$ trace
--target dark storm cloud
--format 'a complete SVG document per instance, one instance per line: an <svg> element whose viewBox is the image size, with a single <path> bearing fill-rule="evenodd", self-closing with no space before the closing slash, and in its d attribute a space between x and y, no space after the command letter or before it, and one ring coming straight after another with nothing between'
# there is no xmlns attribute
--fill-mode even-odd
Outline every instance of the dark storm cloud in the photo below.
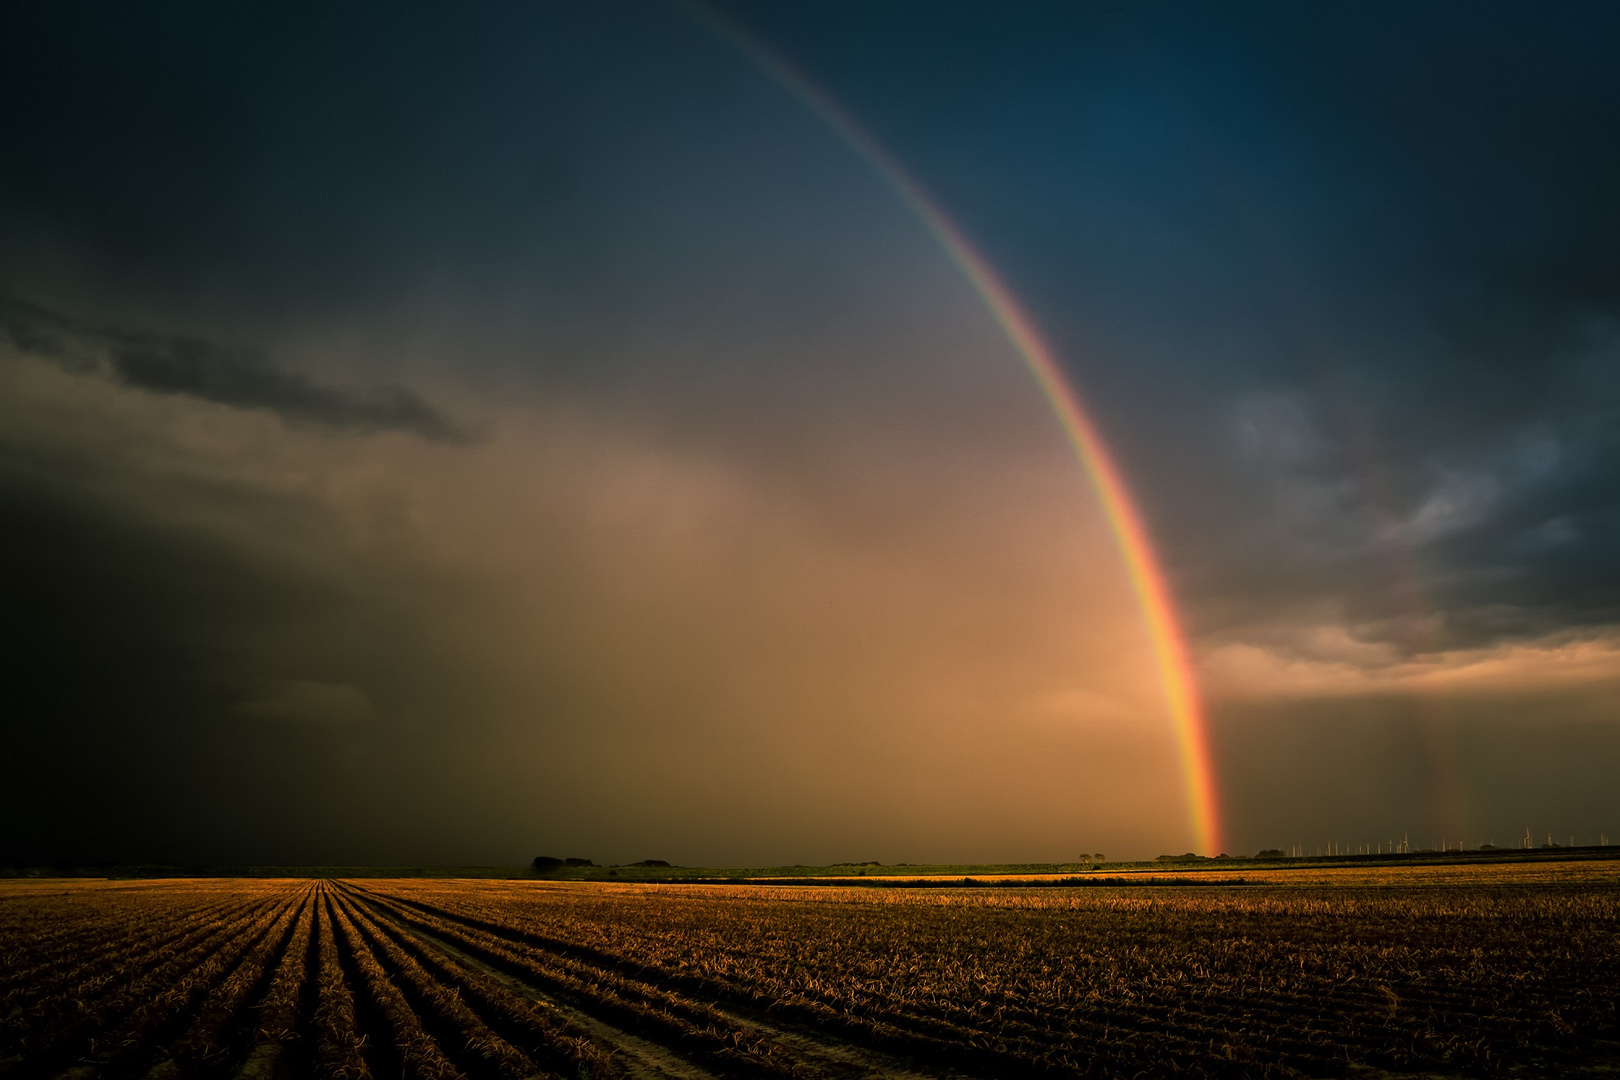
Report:
<svg viewBox="0 0 1620 1080"><path fill-rule="evenodd" d="M427 12L397 20L377 6L322 12L253 4L227 11L185 2L141 13L94 2L70 2L51 9L6 7L0 14L0 40L10 44L0 68L0 125L6 132L6 164L0 171L0 225L9 240L0 254L0 282L19 291L53 264L77 282L163 308L203 305L253 323L349 312L449 278L491 288L520 261L533 273L568 264L577 277L583 252L570 223L589 214L575 204L565 150L578 141L546 105L569 75L548 57L550 16L537 11Z"/></svg>
<svg viewBox="0 0 1620 1080"><path fill-rule="evenodd" d="M72 372L100 372L125 385L157 394L180 395L241 409L263 409L287 421L355 432L400 431L438 442L465 443L470 437L462 427L408 388L389 384L355 391L323 385L303 375L276 367L258 350L233 348L193 337L128 331L73 319L19 299L0 295L0 327L18 350L54 361Z"/></svg>
<svg viewBox="0 0 1620 1080"><path fill-rule="evenodd" d="M1321 618L1343 618L1408 650L1461 647L1620 623L1620 281L1613 252L1620 248L1620 70L1613 62L1620 21L1611 5L1457 7L1249 5L1192 12L1136 6L1112 15L1052 10L991 24L976 38L945 17L930 26L911 82L854 59L810 20L784 13L758 17L834 72L936 193L1006 272L1067 358L1145 507L1196 629L1214 641ZM899 46L906 19L873 14L864 28L871 56ZM921 86L959 85L960 95L930 106Z"/></svg>

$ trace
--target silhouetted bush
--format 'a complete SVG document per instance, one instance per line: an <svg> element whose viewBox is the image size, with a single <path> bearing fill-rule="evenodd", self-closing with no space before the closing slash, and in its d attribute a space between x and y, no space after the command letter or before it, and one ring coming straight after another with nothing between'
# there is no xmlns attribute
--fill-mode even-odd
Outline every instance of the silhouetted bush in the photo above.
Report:
<svg viewBox="0 0 1620 1080"><path fill-rule="evenodd" d="M564 865L571 867L590 867L595 865L593 861L589 859L569 857L563 860Z"/></svg>
<svg viewBox="0 0 1620 1080"><path fill-rule="evenodd" d="M564 865L564 860L558 858L547 856L536 856L532 861L532 866L534 870L543 872L555 869Z"/></svg>

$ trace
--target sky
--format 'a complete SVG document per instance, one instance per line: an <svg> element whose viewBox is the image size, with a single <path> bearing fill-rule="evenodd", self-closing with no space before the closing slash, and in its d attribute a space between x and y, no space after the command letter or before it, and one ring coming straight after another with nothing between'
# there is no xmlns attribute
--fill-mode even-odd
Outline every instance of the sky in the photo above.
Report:
<svg viewBox="0 0 1620 1080"><path fill-rule="evenodd" d="M0 15L0 719L0 862L519 864L538 854L715 865L1044 860L1363 844L1594 843L1620 827L1620 434L1620 22L1611 6L865 3L610 3L551 5L7 5ZM1175 613L1204 716L1219 820L1201 836L1149 626L1098 492L1024 361L959 265L864 151L804 97L806 85L832 102L924 192L1020 304L1097 427L1143 524Z"/></svg>

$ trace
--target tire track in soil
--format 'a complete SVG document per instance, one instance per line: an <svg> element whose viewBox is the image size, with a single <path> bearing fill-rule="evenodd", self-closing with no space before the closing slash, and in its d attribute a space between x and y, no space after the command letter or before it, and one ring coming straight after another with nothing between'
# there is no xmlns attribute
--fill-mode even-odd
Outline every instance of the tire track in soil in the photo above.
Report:
<svg viewBox="0 0 1620 1080"><path fill-rule="evenodd" d="M487 975L528 998L545 1004L612 1049L617 1062L633 1080L719 1080L717 1074L693 1063L659 1043L631 1034L543 991L420 928L396 923L411 935L452 957L456 962ZM836 1080L971 1080L968 1074L939 1069L923 1072L898 1058L839 1041L762 1022L717 1006L732 1022L751 1033L778 1043L794 1055L796 1067L806 1076Z"/></svg>

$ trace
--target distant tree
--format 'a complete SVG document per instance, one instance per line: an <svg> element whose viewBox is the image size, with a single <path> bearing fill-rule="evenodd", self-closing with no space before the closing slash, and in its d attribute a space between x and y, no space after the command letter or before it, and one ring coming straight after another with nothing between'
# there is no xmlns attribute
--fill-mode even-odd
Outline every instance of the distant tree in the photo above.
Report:
<svg viewBox="0 0 1620 1080"><path fill-rule="evenodd" d="M555 869L564 865L564 860L555 857L547 856L536 856L532 861L532 868L537 871L544 872Z"/></svg>
<svg viewBox="0 0 1620 1080"><path fill-rule="evenodd" d="M659 867L671 867L670 863L664 860L658 859L645 859L631 865L638 867L652 868Z"/></svg>
<svg viewBox="0 0 1620 1080"><path fill-rule="evenodd" d="M569 857L563 860L564 865L571 867L589 867L595 865L593 861L589 859Z"/></svg>
<svg viewBox="0 0 1620 1080"><path fill-rule="evenodd" d="M1277 859L1286 857L1283 850L1274 848L1270 849L1264 849L1258 852L1255 858L1262 859Z"/></svg>

